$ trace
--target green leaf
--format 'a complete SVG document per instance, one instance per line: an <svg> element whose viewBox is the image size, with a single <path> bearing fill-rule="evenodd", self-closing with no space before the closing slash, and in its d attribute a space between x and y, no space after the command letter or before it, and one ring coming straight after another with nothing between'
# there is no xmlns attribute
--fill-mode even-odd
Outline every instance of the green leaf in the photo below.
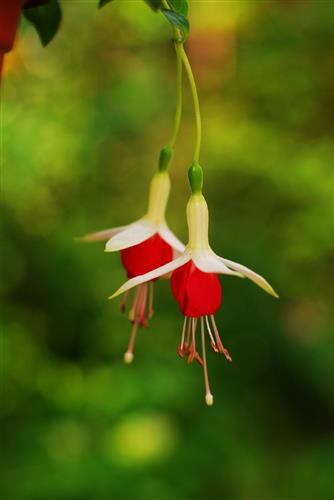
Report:
<svg viewBox="0 0 334 500"><path fill-rule="evenodd" d="M145 1L155 12L163 8L163 5L162 0L145 0Z"/></svg>
<svg viewBox="0 0 334 500"><path fill-rule="evenodd" d="M177 12L171 11L173 10L162 9L162 11L165 16L172 25L178 29L179 29L182 34L183 40L184 41L187 37L188 36L190 27L189 22L185 16L184 15Z"/></svg>
<svg viewBox="0 0 334 500"><path fill-rule="evenodd" d="M112 1L114 0L99 0L98 7L99 8L101 8Z"/></svg>
<svg viewBox="0 0 334 500"><path fill-rule="evenodd" d="M46 46L53 38L57 32L60 26L62 18L62 14L60 6L57 0L50 0L49 3L43 6L25 9L24 14L25 18L34 26L38 34L40 39L43 46Z"/></svg>
<svg viewBox="0 0 334 500"><path fill-rule="evenodd" d="M168 3L173 11L177 12L181 14L186 17L188 16L189 9L188 0L168 0Z"/></svg>

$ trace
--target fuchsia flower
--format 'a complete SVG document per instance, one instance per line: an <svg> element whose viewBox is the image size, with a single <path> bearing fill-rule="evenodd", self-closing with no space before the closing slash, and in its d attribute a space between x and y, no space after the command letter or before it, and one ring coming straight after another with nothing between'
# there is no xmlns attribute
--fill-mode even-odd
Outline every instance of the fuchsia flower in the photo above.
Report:
<svg viewBox="0 0 334 500"><path fill-rule="evenodd" d="M141 219L126 226L109 229L86 235L79 240L88 242L108 240L104 251L109 252L120 251L122 263L130 279L149 272L170 262L175 256L184 251L184 246L170 230L165 219L165 213L170 191L170 181L169 174L165 171L159 171L153 178L151 182L148 207L147 213ZM153 298L154 282L159 278L157 277L139 284L136 288L129 314L129 318L133 325L129 345L124 357L126 363L131 363L133 359L133 350L138 327L142 326L146 327L153 314ZM128 293L121 305L122 312L127 308Z"/></svg>
<svg viewBox="0 0 334 500"><path fill-rule="evenodd" d="M177 301L184 318L181 341L178 347L178 352L181 357L187 357L189 363L197 360L203 367L206 393L205 398L208 405L213 405L213 397L209 385L206 356L205 341L205 330L209 337L211 346L216 353L222 353L228 361L232 361L230 354L221 341L214 316L221 304L222 296L221 286L217 276L219 274L247 277L270 294L277 298L276 292L265 279L243 265L221 257L214 253L209 244L208 233L209 220L207 203L200 191L195 191L190 198L187 208L187 216L189 232L189 241L183 253L176 259L143 275L132 278L117 290L111 298L128 291L135 286L140 286L171 272L171 286L173 294ZM202 356L198 353L196 345L196 335L198 324L200 328L202 349Z"/></svg>

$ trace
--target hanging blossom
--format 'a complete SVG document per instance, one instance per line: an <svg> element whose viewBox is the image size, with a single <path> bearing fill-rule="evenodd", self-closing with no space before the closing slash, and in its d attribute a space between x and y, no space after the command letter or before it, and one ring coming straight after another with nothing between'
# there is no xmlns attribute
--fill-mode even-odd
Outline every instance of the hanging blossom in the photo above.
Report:
<svg viewBox="0 0 334 500"><path fill-rule="evenodd" d="M178 353L182 358L186 357L189 364L196 360L203 367L205 386L205 400L210 407L213 403L213 396L210 389L207 366L205 342L205 333L207 333L212 348L214 352L223 354L228 361L232 361L230 354L221 341L214 315L220 307L222 299L222 290L217 274L236 276L249 279L274 297L279 297L269 283L262 277L253 271L240 264L219 256L211 249L208 236L209 218L207 203L201 192L202 184L202 172L199 164L191 167L189 176L193 191L187 206L187 218L189 234L189 241L183 253L173 261L143 275L132 278L117 290L111 298L128 291L133 287L145 284L166 274L171 273L171 284L172 292L184 317L181 339L178 349ZM197 331L200 331L201 341L201 356L197 350L196 339Z"/></svg>
<svg viewBox="0 0 334 500"><path fill-rule="evenodd" d="M142 218L128 225L100 231L81 237L80 241L88 242L108 240L105 247L105 252L113 252L120 251L121 261L130 279L149 272L172 261L175 257L184 251L185 247L168 227L165 218L165 213L170 191L170 178L167 171L162 170L156 173L151 181L147 213ZM124 356L125 363L132 363L134 346L139 325L146 328L153 315L154 282L159 278L157 277L139 284L135 290L132 304L129 311L129 319L133 325L127 350ZM121 305L121 310L125 312L129 296L127 292ZM163 169L167 162L161 163Z"/></svg>

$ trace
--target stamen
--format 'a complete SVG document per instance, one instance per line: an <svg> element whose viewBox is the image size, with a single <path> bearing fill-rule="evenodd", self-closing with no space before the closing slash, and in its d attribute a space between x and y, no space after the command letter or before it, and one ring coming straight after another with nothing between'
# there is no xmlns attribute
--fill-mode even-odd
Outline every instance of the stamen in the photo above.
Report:
<svg viewBox="0 0 334 500"><path fill-rule="evenodd" d="M181 342L179 346L178 347L178 353L180 357L183 357L186 353L184 349L184 341L186 328L188 317L185 316L182 331Z"/></svg>
<svg viewBox="0 0 334 500"><path fill-rule="evenodd" d="M138 305L137 310L139 323L143 326L147 326L147 322L146 319L145 314L147 299L147 285L146 283L139 286L142 288L140 299L138 301Z"/></svg>
<svg viewBox="0 0 334 500"><path fill-rule="evenodd" d="M209 322L207 314L205 317L207 329L210 337L211 343L211 347L213 348L214 352L218 353L219 351L219 350L216 344L211 331Z"/></svg>
<svg viewBox="0 0 334 500"><path fill-rule="evenodd" d="M133 352L136 336L138 329L138 321L136 320L133 325L129 342L127 350L125 354L124 355L124 361L127 365L128 364L132 363L134 356Z"/></svg>
<svg viewBox="0 0 334 500"><path fill-rule="evenodd" d="M188 362L189 364L192 363L195 357L195 351L196 353L195 344L195 329L196 331L195 324L195 318L191 318L191 334L192 338L191 343L189 349Z"/></svg>
<svg viewBox="0 0 334 500"><path fill-rule="evenodd" d="M148 286L149 286L149 298L148 313L148 317L149 321L153 316L154 312L153 306L154 294L154 283L152 282L150 282Z"/></svg>
<svg viewBox="0 0 334 500"><path fill-rule="evenodd" d="M186 355L189 351L189 345L190 341L191 329L192 323L191 318L189 318L191 320L188 323L187 337L184 346L184 351Z"/></svg>
<svg viewBox="0 0 334 500"><path fill-rule="evenodd" d="M131 308L129 312L129 320L132 322L134 322L136 318L137 303L141 292L141 286L140 284L137 288L136 286L135 293L133 303Z"/></svg>
<svg viewBox="0 0 334 500"><path fill-rule="evenodd" d="M197 322L197 318L191 318L192 332L192 340L189 351L188 359L188 363L192 363L195 359L202 365L203 365L203 361L202 359L196 350L196 334Z"/></svg>
<svg viewBox="0 0 334 500"><path fill-rule="evenodd" d="M124 296L120 305L120 309L122 313L124 313L126 309L127 304L130 292L130 290L129 290L125 292Z"/></svg>
<svg viewBox="0 0 334 500"><path fill-rule="evenodd" d="M228 350L224 347L220 338L217 326L216 327L215 319L213 315L210 316L211 319L215 335L217 345L220 353L223 353L226 359L230 362L232 362L232 359L230 355Z"/></svg>
<svg viewBox="0 0 334 500"><path fill-rule="evenodd" d="M207 366L206 353L205 342L204 321L202 316L201 318L201 329L202 345L203 367L204 378L205 386L205 393L206 391L205 398L206 403L209 407L213 405L213 396L211 392L209 383Z"/></svg>

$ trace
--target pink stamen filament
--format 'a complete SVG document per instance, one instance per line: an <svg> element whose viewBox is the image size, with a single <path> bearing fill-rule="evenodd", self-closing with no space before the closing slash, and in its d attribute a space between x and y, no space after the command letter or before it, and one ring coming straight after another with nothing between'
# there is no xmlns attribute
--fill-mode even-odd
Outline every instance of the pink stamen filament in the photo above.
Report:
<svg viewBox="0 0 334 500"><path fill-rule="evenodd" d="M188 359L188 363L191 363L196 359L202 366L203 362L201 358L196 349L196 334L197 322L197 318L189 318L192 320L190 321L192 328L192 339L191 344L189 350Z"/></svg>
<svg viewBox="0 0 334 500"><path fill-rule="evenodd" d="M185 334L187 323L188 318L186 317L185 316L182 331L181 342L178 348L178 353L182 358L185 353L184 350L184 344Z"/></svg>
<svg viewBox="0 0 334 500"><path fill-rule="evenodd" d="M189 318L190 320L188 323L187 336L185 344L185 348L187 352L189 349L190 340L191 330L192 323L191 318Z"/></svg>
<svg viewBox="0 0 334 500"><path fill-rule="evenodd" d="M138 286L135 291L134 300L131 308L129 314L129 319L131 322L135 321L136 317L137 305L138 299L141 292L141 286Z"/></svg>
<svg viewBox="0 0 334 500"><path fill-rule="evenodd" d="M210 388L208 375L206 353L205 342L204 321L202 316L201 319L201 328L202 346L203 368L205 387L205 393L206 391L205 397L206 403L209 407L213 405L213 396L210 389Z"/></svg>
<svg viewBox="0 0 334 500"><path fill-rule="evenodd" d="M125 354L124 355L124 360L126 364L130 364L133 360L134 355L133 354L137 331L138 331L138 321L136 320L133 325L132 328L131 334L127 350Z"/></svg>
<svg viewBox="0 0 334 500"><path fill-rule="evenodd" d="M153 316L154 312L153 306L154 294L154 283L152 282L150 282L148 286L149 286L149 300L148 313L148 317L149 321Z"/></svg>
<svg viewBox="0 0 334 500"><path fill-rule="evenodd" d="M144 325L148 324L147 323L145 315L145 312L147 300L147 283L140 285L141 290L141 294L139 300L138 298L138 303L137 316L140 324Z"/></svg>
<svg viewBox="0 0 334 500"><path fill-rule="evenodd" d="M210 316L212 323L212 324L214 331L215 336L217 345L220 352L224 354L225 358L230 362L232 362L232 359L229 353L229 352L223 345L219 335L218 329L216 325L215 320L213 315Z"/></svg>
<svg viewBox="0 0 334 500"><path fill-rule="evenodd" d="M153 284L148 284L145 283L138 286L136 289L132 306L129 313L129 319L133 324L132 328L129 342L127 350L124 356L125 363L131 363L133 359L133 353L137 332L139 326L147 326L147 321L149 318L149 313L152 302L149 301L154 299L150 296L150 285L151 285L153 289Z"/></svg>
<svg viewBox="0 0 334 500"><path fill-rule="evenodd" d="M120 307L121 312L125 312L128 301L129 296L130 292L130 290L126 291L122 300Z"/></svg>
<svg viewBox="0 0 334 500"><path fill-rule="evenodd" d="M206 314L205 319L207 328L210 338L212 347L215 352L219 352L219 350L214 339L211 331L209 322L208 317Z"/></svg>

